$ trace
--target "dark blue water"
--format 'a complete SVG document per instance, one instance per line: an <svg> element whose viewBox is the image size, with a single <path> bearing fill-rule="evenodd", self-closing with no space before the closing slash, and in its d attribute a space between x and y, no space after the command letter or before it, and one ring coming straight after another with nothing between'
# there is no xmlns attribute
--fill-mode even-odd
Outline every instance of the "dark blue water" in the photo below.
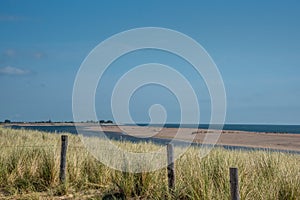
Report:
<svg viewBox="0 0 300 200"><path fill-rule="evenodd" d="M287 133L300 134L300 125L267 125L237 124L226 124L223 126L223 130L247 131L252 132L259 132L278 133ZM189 124L185 124L180 126L183 128L196 128L207 129L209 128L209 124L203 124L197 125ZM181 125L177 124L165 124L163 125L156 124L150 126L161 126L169 128L177 128ZM222 125L211 125L210 129L220 129ZM136 125L142 126L146 126L149 124L138 124Z"/></svg>
<svg viewBox="0 0 300 200"><path fill-rule="evenodd" d="M247 131L252 132L259 132L278 133L285 133L300 134L300 125L262 125L230 124L226 124L223 126L223 130ZM36 130L50 132L56 132L54 131L62 132L77 133L76 128L75 126L27 126L29 127L23 126L13 126L14 128L19 127ZM192 125L193 124L185 124L180 126L183 128L196 128L207 129L209 128L209 124ZM158 124L150 125L152 126L157 126L161 127L161 126L169 128L177 128L181 125L177 124L166 124L162 125ZM217 129L221 128L221 125L211 125L210 129ZM138 124L136 125L142 126L146 126L149 124ZM126 124L129 125L131 124Z"/></svg>
<svg viewBox="0 0 300 200"><path fill-rule="evenodd" d="M37 126L20 126L14 125L10 127L14 129L19 129L34 130L46 132L50 132L53 133L55 132L60 133L64 132L68 133L77 134L77 131L75 126Z"/></svg>
<svg viewBox="0 0 300 200"><path fill-rule="evenodd" d="M119 140L134 142L151 142L156 144L165 145L171 142L171 139L155 138L139 138L128 135L124 133L114 132L103 132L99 133L98 131L86 131L83 129L78 131L82 134L84 132L85 136L89 136L106 137L113 140ZM238 130L253 131L257 131L261 130L263 132L276 132L276 130L279 132L289 132L291 129L295 134L300 133L300 126L272 125L226 125L225 128L231 128L225 130ZM78 134L77 130L75 126L11 126L11 128L18 129L38 130L39 131L60 133L65 132L74 134ZM215 147L221 147L225 149L234 150L241 150L252 151L261 150L281 152L300 154L300 151L284 150L272 150L263 148L249 147L238 146L226 145L212 145ZM188 145L204 147L208 147L213 146L208 144L202 144L194 143L190 144L183 141L173 140L172 143L177 146L184 146ZM209 125L200 125L199 128L207 129ZM175 124L171 124L164 127L179 127ZM187 125L184 127L196 127L191 125ZM146 125L145 123L141 125ZM217 126L214 127L217 128Z"/></svg>

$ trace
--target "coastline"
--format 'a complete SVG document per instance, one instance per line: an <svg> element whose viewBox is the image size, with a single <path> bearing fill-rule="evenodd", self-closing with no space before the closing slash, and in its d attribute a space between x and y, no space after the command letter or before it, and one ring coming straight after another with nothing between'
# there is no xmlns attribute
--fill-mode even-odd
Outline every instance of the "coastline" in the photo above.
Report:
<svg viewBox="0 0 300 200"><path fill-rule="evenodd" d="M276 133L255 132L239 131L223 130L220 134L216 145L237 146L242 147L261 148L272 149L285 150L300 151L300 134L296 134L282 133L284 134ZM187 128L182 128L180 132L176 135L178 128L171 128L149 127L127 126L116 126L101 126L102 131L109 132L118 132L120 133L124 132L131 136L144 138L147 137L170 139L174 138L176 136L176 139L184 141L190 141L202 144L207 134L211 134L213 138L214 137L218 137L214 130L197 129ZM93 131L100 131L99 126L91 126L86 128L86 130Z"/></svg>
<svg viewBox="0 0 300 200"><path fill-rule="evenodd" d="M82 123L78 123L75 125L83 128L83 130L96 132L103 131L107 133L115 133L124 134L140 138L147 138L172 139L176 136L176 140L187 141L202 144L209 144L209 140L205 140L205 137L210 135L213 137L218 137L218 134L213 130L202 129L188 128L181 128L179 133L177 128L168 128L149 126L151 127L141 126L134 126L109 124L101 125L101 128L98 124ZM278 150L296 151L300 151L300 134L280 133L256 132L243 131L231 130L222 130L217 141L216 145L225 146L247 147L252 148L258 148ZM35 123L12 123L7 126L73 126L76 124L70 123L47 123L43 124Z"/></svg>

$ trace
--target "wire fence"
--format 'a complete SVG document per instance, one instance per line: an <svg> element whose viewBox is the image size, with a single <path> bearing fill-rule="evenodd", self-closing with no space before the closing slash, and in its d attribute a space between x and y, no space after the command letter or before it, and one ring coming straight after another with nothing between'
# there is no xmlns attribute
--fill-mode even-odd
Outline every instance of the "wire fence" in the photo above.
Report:
<svg viewBox="0 0 300 200"><path fill-rule="evenodd" d="M61 142L56 145L0 145L0 148L54 148L59 149L60 147L60 161L59 178L60 182L64 184L66 180L67 166L67 149L86 149L86 147L85 146L73 145L68 144L68 135L61 135ZM166 154L167 158L167 170L168 184L169 190L172 194L175 188L175 170L174 149L173 144L168 144L166 150L167 150ZM232 166L229 170L230 180L230 187L231 199L234 200L239 200L240 198L239 192L238 175L238 169L233 167L232 169ZM72 168L75 169L80 169L80 168L73 164ZM108 149L100 148L100 150L110 150ZM98 149L99 151L99 146Z"/></svg>

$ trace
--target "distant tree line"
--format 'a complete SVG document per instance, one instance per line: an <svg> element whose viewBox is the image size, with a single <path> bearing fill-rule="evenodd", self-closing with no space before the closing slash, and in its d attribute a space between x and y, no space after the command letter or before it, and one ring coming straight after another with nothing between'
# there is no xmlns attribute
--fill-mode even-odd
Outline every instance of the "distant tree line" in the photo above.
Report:
<svg viewBox="0 0 300 200"><path fill-rule="evenodd" d="M91 120L87 120L86 123L94 123L107 124L111 124L114 122L111 120L101 120L97 121ZM83 121L82 123L84 123Z"/></svg>
<svg viewBox="0 0 300 200"><path fill-rule="evenodd" d="M105 124L103 123L108 124L112 124L114 122L111 120L106 120L108 121L102 120L99 121L100 124Z"/></svg>
<svg viewBox="0 0 300 200"><path fill-rule="evenodd" d="M84 122L83 120L81 123L94 123L107 124L111 124L114 122L111 120L102 120L96 121L92 120L88 120ZM72 121L53 121L49 119L49 120L45 121L41 121L27 122L30 123L75 123ZM7 119L6 119L2 122L0 122L1 123L27 123L23 121L16 121L12 122L11 120Z"/></svg>

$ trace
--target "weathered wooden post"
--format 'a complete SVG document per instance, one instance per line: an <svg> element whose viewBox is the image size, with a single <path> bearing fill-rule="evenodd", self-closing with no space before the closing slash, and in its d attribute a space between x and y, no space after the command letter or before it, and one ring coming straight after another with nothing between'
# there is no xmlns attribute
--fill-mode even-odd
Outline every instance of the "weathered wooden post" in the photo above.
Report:
<svg viewBox="0 0 300 200"><path fill-rule="evenodd" d="M62 135L61 138L61 151L60 168L60 172L59 176L61 184L62 183L64 183L66 178L66 160L67 152L68 140L68 136L66 135Z"/></svg>
<svg viewBox="0 0 300 200"><path fill-rule="evenodd" d="M167 168L168 176L168 183L169 191L172 192L175 188L175 171L174 154L174 149L173 144L168 144L167 147L167 160L168 164Z"/></svg>
<svg viewBox="0 0 300 200"><path fill-rule="evenodd" d="M230 168L230 182L231 196L231 200L240 200L239 192L238 175L238 169L236 168Z"/></svg>

